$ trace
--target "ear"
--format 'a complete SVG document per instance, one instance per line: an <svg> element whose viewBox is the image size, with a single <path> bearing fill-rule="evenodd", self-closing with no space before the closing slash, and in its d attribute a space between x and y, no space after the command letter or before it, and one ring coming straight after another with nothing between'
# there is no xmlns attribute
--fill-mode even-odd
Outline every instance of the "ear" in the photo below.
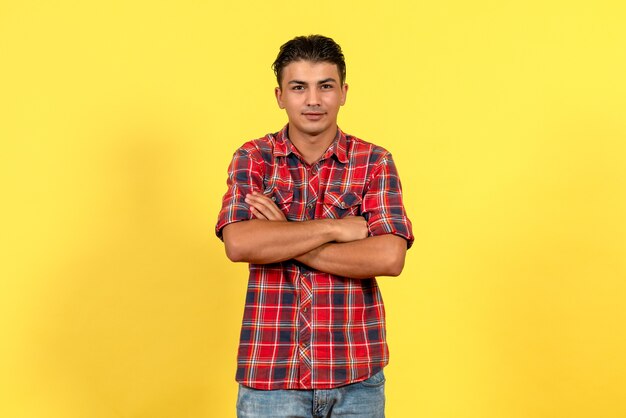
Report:
<svg viewBox="0 0 626 418"><path fill-rule="evenodd" d="M285 107L282 101L282 91L280 87L275 87L275 95L278 105L280 109L284 109Z"/></svg>
<svg viewBox="0 0 626 418"><path fill-rule="evenodd" d="M344 83L341 89L342 89L342 96L340 104L342 107L345 103L347 98L348 86L349 85Z"/></svg>

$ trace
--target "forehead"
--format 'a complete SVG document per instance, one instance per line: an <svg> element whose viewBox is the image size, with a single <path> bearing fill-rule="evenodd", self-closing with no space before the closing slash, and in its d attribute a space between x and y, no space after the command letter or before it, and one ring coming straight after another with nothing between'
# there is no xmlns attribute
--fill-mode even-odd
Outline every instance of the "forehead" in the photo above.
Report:
<svg viewBox="0 0 626 418"><path fill-rule="evenodd" d="M302 60L292 62L283 68L282 75L282 81L287 82L295 80L302 81L309 83L314 83L321 80L326 80L330 78L335 79L339 84L340 78L338 68L336 64L328 62L315 62Z"/></svg>

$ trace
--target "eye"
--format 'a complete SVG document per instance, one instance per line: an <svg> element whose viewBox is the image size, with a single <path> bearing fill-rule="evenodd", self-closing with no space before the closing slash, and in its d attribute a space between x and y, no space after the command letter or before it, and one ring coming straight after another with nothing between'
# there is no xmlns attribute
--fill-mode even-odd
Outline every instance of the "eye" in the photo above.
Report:
<svg viewBox="0 0 626 418"><path fill-rule="evenodd" d="M300 85L295 85L297 86L293 86L292 89L293 90L303 90L304 88L304 87Z"/></svg>
<svg viewBox="0 0 626 418"><path fill-rule="evenodd" d="M325 84L321 85L321 88L324 89L332 89L333 87L333 85L331 84Z"/></svg>

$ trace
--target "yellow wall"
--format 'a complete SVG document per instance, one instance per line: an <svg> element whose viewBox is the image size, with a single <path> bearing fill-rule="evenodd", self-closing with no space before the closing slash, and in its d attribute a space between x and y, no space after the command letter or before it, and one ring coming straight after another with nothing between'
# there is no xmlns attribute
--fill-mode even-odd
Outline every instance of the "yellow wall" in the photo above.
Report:
<svg viewBox="0 0 626 418"><path fill-rule="evenodd" d="M9 418L234 417L236 347L244 298L246 266L230 264L213 232L231 154L242 142L282 128L287 118L274 104L271 64L281 43L298 34L322 33L337 39L347 56L350 91L339 125L346 131L389 148L395 156L417 238L401 277L380 279L387 307L392 361L387 370L388 416L429 418L626 417L626 307L626 7L622 1L407 1L388 6L373 1L265 2L141 1L13 1L0 3L0 241L0 416Z"/></svg>

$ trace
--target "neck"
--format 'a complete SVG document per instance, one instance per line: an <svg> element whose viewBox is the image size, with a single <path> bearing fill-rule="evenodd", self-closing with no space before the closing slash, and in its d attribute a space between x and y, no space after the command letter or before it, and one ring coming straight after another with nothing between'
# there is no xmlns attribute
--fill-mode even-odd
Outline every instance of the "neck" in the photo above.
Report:
<svg viewBox="0 0 626 418"><path fill-rule="evenodd" d="M294 130L289 129L289 139L304 159L307 164L312 164L318 161L335 139L338 128L336 124L330 128L318 134L309 134Z"/></svg>

